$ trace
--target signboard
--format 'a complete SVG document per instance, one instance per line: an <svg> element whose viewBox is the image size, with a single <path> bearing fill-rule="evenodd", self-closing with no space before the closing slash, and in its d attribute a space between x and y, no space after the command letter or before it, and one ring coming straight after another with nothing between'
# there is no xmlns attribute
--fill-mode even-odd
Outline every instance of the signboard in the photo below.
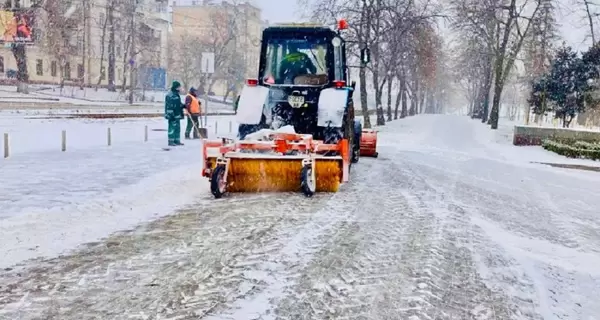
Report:
<svg viewBox="0 0 600 320"><path fill-rule="evenodd" d="M146 67L141 67L138 71L138 79L137 83L139 88L153 89L158 90L164 90L166 87L166 71L164 68Z"/></svg>
<svg viewBox="0 0 600 320"><path fill-rule="evenodd" d="M213 52L203 52L201 58L201 72L204 73L209 74L213 74L215 70L215 56Z"/></svg>
<svg viewBox="0 0 600 320"><path fill-rule="evenodd" d="M0 10L0 43L25 43L32 44L34 41L33 33L34 17L33 11L22 9L17 9L13 10Z"/></svg>

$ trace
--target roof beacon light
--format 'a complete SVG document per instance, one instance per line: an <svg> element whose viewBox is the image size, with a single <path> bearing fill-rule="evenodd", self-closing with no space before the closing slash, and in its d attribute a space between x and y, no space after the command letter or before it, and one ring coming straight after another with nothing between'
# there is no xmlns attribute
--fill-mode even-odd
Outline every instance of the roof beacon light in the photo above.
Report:
<svg viewBox="0 0 600 320"><path fill-rule="evenodd" d="M334 81L333 82L334 86L339 89L340 88L341 88L345 87L346 83L344 80L336 80Z"/></svg>
<svg viewBox="0 0 600 320"><path fill-rule="evenodd" d="M343 30L348 29L348 22L344 19L340 19L338 22L338 30Z"/></svg>

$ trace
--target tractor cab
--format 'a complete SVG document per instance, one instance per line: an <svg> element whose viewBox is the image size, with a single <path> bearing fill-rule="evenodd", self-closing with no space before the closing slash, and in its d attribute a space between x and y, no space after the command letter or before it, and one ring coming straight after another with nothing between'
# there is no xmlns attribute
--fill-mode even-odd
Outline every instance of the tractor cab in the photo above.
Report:
<svg viewBox="0 0 600 320"><path fill-rule="evenodd" d="M330 28L305 25L295 25L275 26L267 28L263 31L263 35L259 73L259 84L276 88L294 88L318 90L333 86L337 83L345 85L347 80L345 48L345 43L339 34Z"/></svg>
<svg viewBox="0 0 600 320"><path fill-rule="evenodd" d="M241 140L248 134L264 128L275 129L289 125L293 126L296 133L311 134L317 139L333 143L343 138L347 138L353 132L354 116L353 94L354 84L348 86L349 78L346 51L346 43L340 31L347 28L347 23L343 20L339 22L337 30L321 25L300 23L269 26L263 30L260 54L259 68L257 78L248 80L246 87L246 95L242 94L240 102L244 104L244 109L248 111L238 115L240 125L239 132Z"/></svg>

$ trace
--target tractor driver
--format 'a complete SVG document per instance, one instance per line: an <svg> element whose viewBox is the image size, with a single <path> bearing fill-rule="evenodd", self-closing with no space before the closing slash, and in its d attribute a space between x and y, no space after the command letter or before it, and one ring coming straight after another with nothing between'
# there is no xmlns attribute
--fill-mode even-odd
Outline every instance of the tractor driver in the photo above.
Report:
<svg viewBox="0 0 600 320"><path fill-rule="evenodd" d="M279 79L283 79L282 80L284 84L293 84L295 77L302 75L311 74L316 74L317 69L312 61L306 53L300 52L298 46L295 44L291 44L287 47L289 48L289 53L281 60Z"/></svg>

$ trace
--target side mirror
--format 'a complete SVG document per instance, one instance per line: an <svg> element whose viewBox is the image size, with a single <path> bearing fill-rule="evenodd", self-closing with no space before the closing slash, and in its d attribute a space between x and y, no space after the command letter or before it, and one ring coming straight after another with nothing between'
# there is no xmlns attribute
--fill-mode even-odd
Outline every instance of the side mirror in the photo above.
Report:
<svg viewBox="0 0 600 320"><path fill-rule="evenodd" d="M352 89L355 90L356 85L356 81L352 81L351 84Z"/></svg>
<svg viewBox="0 0 600 320"><path fill-rule="evenodd" d="M365 65L369 63L370 61L370 49L366 47L364 48L362 48L360 54L361 63L365 64Z"/></svg>

